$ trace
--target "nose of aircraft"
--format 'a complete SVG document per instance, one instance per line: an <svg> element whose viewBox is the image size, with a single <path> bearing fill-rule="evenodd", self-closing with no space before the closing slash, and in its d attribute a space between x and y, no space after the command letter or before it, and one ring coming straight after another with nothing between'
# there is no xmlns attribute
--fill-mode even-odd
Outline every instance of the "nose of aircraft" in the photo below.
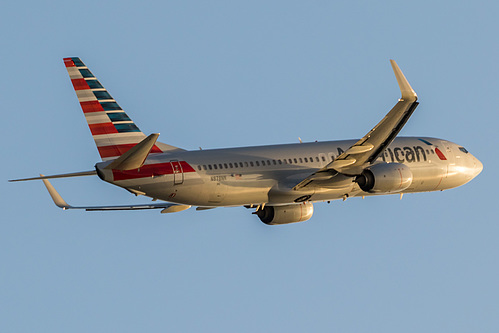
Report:
<svg viewBox="0 0 499 333"><path fill-rule="evenodd" d="M473 162L474 167L473 170L473 178L480 174L483 169L483 164L475 157L473 157L474 161Z"/></svg>

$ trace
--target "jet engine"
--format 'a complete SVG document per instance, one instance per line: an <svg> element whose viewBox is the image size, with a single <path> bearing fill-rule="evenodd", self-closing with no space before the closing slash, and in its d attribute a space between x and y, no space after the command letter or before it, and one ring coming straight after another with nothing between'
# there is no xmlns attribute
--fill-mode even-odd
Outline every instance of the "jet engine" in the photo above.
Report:
<svg viewBox="0 0 499 333"><path fill-rule="evenodd" d="M371 193L393 193L400 192L408 188L412 184L413 178L412 172L408 166L400 163L379 163L381 164L376 164L365 169L362 174L356 177L355 181L363 191Z"/></svg>
<svg viewBox="0 0 499 333"><path fill-rule="evenodd" d="M309 202L301 202L303 203L289 205L279 206L266 206L262 209L259 209L256 213L262 222L268 225L275 225L286 224L305 221L311 218L313 214L313 204Z"/></svg>

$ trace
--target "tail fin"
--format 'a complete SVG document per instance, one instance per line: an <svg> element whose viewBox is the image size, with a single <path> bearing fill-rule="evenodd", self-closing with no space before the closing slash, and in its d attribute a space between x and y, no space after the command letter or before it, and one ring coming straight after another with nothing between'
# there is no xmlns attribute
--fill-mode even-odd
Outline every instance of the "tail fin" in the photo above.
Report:
<svg viewBox="0 0 499 333"><path fill-rule="evenodd" d="M146 138L146 135L139 129L85 65L78 57L64 58L63 59L77 96L100 155L103 161L114 159L122 155L131 148ZM158 153L182 150L176 147L156 142L150 153Z"/></svg>

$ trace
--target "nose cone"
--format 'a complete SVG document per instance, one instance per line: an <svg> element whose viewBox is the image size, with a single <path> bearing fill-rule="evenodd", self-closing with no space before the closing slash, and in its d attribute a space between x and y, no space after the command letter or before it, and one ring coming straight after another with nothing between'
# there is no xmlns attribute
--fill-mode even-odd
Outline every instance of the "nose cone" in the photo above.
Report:
<svg viewBox="0 0 499 333"><path fill-rule="evenodd" d="M453 165L449 165L448 170L448 176L447 180L449 186L453 186L455 187L463 185L469 182L473 179L480 174L483 169L483 164L475 157L469 153L465 153L467 154L456 160L458 161Z"/></svg>
<svg viewBox="0 0 499 333"><path fill-rule="evenodd" d="M473 161L474 166L473 171L473 178L479 175L483 169L483 165L478 159L474 157L474 163Z"/></svg>

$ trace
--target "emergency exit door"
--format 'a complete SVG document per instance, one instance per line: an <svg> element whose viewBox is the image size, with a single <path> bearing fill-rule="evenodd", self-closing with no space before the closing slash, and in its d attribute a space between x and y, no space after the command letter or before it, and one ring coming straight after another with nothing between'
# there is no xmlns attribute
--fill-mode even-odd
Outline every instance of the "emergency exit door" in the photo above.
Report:
<svg viewBox="0 0 499 333"><path fill-rule="evenodd" d="M179 185L183 183L184 181L184 174L180 162L176 160L175 160L170 161L170 162L173 172L173 177L174 185Z"/></svg>

